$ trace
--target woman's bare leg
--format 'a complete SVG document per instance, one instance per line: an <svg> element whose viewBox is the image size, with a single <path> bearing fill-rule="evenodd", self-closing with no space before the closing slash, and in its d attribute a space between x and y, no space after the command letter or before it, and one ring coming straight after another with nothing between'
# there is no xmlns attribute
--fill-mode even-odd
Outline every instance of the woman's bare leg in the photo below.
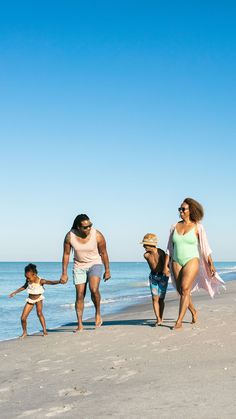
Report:
<svg viewBox="0 0 236 419"><path fill-rule="evenodd" d="M29 314L32 310L34 306L33 304L26 303L26 304L23 310L21 317L21 322L23 331L23 335L22 333L21 338L25 338L27 335L27 318Z"/></svg>
<svg viewBox="0 0 236 419"><path fill-rule="evenodd" d="M181 296L181 289L182 281L183 267L176 262L175 261L172 263L172 267L176 283L177 290L180 296ZM189 304L188 308L191 313L192 317L192 323L196 323L197 319L197 311L194 306L192 300L191 295L189 299Z"/></svg>
<svg viewBox="0 0 236 419"><path fill-rule="evenodd" d="M196 313L196 311L192 303L190 296L192 286L198 272L199 268L199 258L195 258L191 260L182 268L181 277L181 294L179 311L179 315L174 328L177 329L182 327L182 321L186 313L188 307L191 306L191 310L195 310Z"/></svg>

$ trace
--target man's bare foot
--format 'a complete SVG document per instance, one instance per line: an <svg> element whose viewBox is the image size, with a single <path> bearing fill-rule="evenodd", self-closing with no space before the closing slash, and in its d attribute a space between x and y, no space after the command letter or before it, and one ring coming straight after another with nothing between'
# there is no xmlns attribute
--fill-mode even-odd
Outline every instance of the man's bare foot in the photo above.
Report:
<svg viewBox="0 0 236 419"><path fill-rule="evenodd" d="M182 328L182 323L176 322L177 323L173 326L172 330L181 330Z"/></svg>
<svg viewBox="0 0 236 419"><path fill-rule="evenodd" d="M99 318L96 318L95 325L96 328L98 328L102 326L103 322L101 317L97 317Z"/></svg>
<svg viewBox="0 0 236 419"><path fill-rule="evenodd" d="M28 336L27 333L24 332L21 336L18 337L21 339L23 339L27 337Z"/></svg>
<svg viewBox="0 0 236 419"><path fill-rule="evenodd" d="M198 318L198 313L196 310L195 313L192 313L192 320L191 324L195 324L197 322Z"/></svg>
<svg viewBox="0 0 236 419"><path fill-rule="evenodd" d="M77 327L73 332L74 333L78 333L83 331L83 325L81 325Z"/></svg>

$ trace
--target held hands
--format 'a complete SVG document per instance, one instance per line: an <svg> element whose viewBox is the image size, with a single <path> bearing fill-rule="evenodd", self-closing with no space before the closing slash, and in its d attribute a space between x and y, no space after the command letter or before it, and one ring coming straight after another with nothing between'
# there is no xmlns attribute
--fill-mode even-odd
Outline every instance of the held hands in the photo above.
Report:
<svg viewBox="0 0 236 419"><path fill-rule="evenodd" d="M105 282L111 278L111 275L109 270L105 271L105 272L103 276L104 282Z"/></svg>
<svg viewBox="0 0 236 419"><path fill-rule="evenodd" d="M170 275L170 271L168 267L164 267L163 271L163 275L167 276L168 278Z"/></svg>
<svg viewBox="0 0 236 419"><path fill-rule="evenodd" d="M60 279L60 283L63 284L67 283L68 279L68 275L66 274L62 274L62 275Z"/></svg>

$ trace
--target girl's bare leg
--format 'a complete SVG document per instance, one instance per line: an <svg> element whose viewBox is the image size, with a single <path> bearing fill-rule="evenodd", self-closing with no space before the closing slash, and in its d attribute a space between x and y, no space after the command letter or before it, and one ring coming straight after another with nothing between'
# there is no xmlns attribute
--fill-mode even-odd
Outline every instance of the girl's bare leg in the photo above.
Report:
<svg viewBox="0 0 236 419"><path fill-rule="evenodd" d="M174 328L177 329L181 328L183 319L190 304L191 304L191 309L195 311L196 313L196 311L191 301L190 296L192 285L195 279L199 269L199 258L195 258L191 260L182 268L181 277L181 294L179 311L179 315L175 325Z"/></svg>
<svg viewBox="0 0 236 419"><path fill-rule="evenodd" d="M26 304L23 310L21 317L21 322L23 331L23 335L22 333L21 338L25 338L27 335L27 318L29 314L32 310L34 306L33 304L26 303Z"/></svg>
<svg viewBox="0 0 236 419"><path fill-rule="evenodd" d="M37 314L43 329L43 334L44 336L48 334L46 328L46 324L44 316L42 312L43 304L43 302L42 301L38 301L36 304L35 302L36 306Z"/></svg>

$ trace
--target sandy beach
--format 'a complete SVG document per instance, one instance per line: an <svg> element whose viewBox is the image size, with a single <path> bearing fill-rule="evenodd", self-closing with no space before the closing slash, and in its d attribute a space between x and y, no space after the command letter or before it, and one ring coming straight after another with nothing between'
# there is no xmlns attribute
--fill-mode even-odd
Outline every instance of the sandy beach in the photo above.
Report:
<svg viewBox="0 0 236 419"><path fill-rule="evenodd" d="M94 323L89 321L85 322L85 330L79 334L71 333L76 325L72 324L50 331L48 337L44 338L38 335L28 337L24 340L13 340L0 343L1 369L0 397L2 419L17 418L46 418L50 417L73 418L185 418L235 418L236 360L235 354L236 342L236 282L227 283L227 290L211 300L206 293L195 293L193 298L199 313L199 322L195 325L190 324L190 315L186 316L183 331L171 331L178 312L178 300L175 293L169 293L166 298L165 319L163 327L153 328L154 320L151 302L131 307L121 313L104 318L104 325L99 329L94 330Z"/></svg>

